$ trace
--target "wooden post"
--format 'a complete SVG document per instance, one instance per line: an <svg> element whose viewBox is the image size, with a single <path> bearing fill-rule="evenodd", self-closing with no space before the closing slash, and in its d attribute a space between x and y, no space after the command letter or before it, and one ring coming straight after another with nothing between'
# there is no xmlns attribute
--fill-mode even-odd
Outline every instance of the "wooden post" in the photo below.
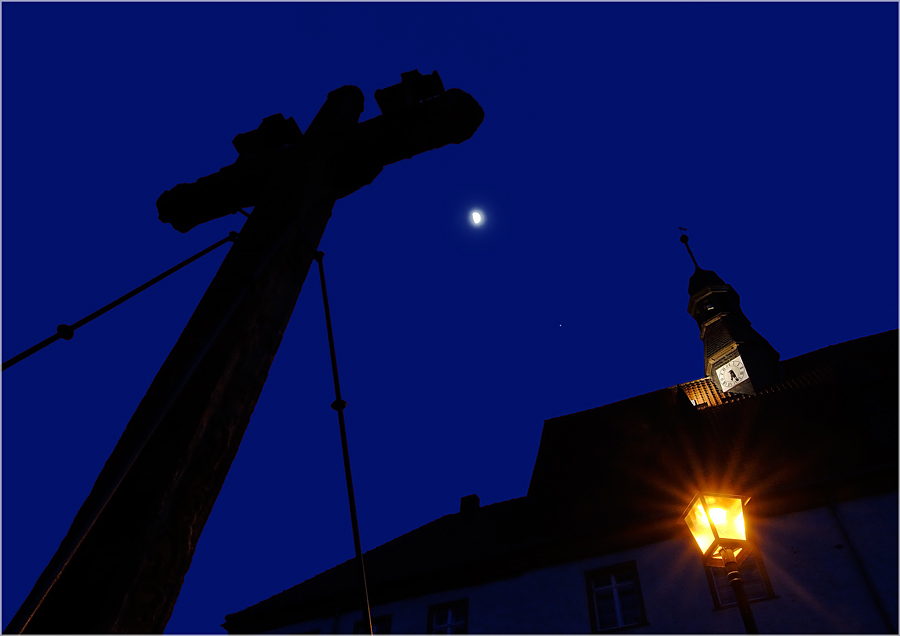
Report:
<svg viewBox="0 0 900 636"><path fill-rule="evenodd" d="M184 330L136 410L61 545L5 631L43 633L162 632L172 612L198 539L236 454L336 200L371 182L384 165L429 149L469 139L483 119L483 112L473 98L455 88L427 101L358 124L363 96L357 87L346 86L331 93L300 143L272 150L264 162L266 183L254 210Z"/></svg>

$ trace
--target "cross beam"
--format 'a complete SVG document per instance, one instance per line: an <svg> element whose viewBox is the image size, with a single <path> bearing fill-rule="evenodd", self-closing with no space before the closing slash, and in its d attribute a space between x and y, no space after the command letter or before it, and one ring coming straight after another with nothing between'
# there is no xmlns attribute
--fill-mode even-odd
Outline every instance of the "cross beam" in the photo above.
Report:
<svg viewBox="0 0 900 636"><path fill-rule="evenodd" d="M372 182L384 166L419 153L472 137L485 113L471 96L457 89L421 92L422 86L434 87L433 77L402 73L403 82L382 92L384 114L359 124L364 98L358 87L346 86L332 91L305 133L280 115L267 118L257 130L234 138L240 156L235 163L193 184L181 184L163 194L157 202L160 219L182 232L248 205L256 206L189 321L136 410L57 551L5 631L39 633L162 632L171 615L198 540L242 439L336 200Z"/></svg>

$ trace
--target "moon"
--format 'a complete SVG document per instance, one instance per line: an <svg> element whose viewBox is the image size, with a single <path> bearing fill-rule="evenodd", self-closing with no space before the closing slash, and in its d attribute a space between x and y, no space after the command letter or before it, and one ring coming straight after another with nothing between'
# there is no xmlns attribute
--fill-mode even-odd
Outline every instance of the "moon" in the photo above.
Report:
<svg viewBox="0 0 900 636"><path fill-rule="evenodd" d="M473 225L481 225L484 221L484 217L483 213L479 210L473 210L471 213L471 221Z"/></svg>

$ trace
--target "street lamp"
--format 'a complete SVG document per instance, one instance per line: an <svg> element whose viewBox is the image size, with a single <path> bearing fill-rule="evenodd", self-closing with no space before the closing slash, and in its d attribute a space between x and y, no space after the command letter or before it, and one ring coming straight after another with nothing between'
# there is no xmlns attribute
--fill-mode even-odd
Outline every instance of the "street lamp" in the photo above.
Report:
<svg viewBox="0 0 900 636"><path fill-rule="evenodd" d="M759 634L743 585L738 567L748 556L751 548L747 541L744 523L743 506L751 499L733 495L702 493L696 495L682 516L703 554L704 566L724 567L735 595L740 612L747 634Z"/></svg>

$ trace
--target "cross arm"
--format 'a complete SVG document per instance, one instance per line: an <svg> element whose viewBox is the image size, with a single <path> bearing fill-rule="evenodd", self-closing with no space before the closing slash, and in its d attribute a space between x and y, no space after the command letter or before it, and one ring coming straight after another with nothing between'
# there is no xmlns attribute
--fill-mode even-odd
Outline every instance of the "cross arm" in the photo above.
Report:
<svg viewBox="0 0 900 636"><path fill-rule="evenodd" d="M397 110L359 125L364 99L358 87L345 86L332 92L304 135L289 120L268 118L261 130L235 144L242 156L230 168L172 191L157 204L181 232L221 214L202 195L205 189L227 201L217 188L257 206L134 413L62 542L5 631L9 633L162 633L174 607L199 538L241 442L336 200L371 181L385 165L447 143L459 143L472 135L484 116L476 101L461 91L450 91L407 108L403 102ZM182 193L196 191L200 216L181 200Z"/></svg>
<svg viewBox="0 0 900 636"><path fill-rule="evenodd" d="M341 198L372 182L384 166L451 143L459 144L471 137L483 121L484 112L476 100L460 89L450 89L434 97L378 116L355 125L340 135L316 134L316 118L303 136L289 125L283 127L283 144L271 141L273 125L269 124L268 146L240 155L236 162L190 184L179 184L163 193L156 202L160 220L169 223L180 232L186 232L201 223L235 213L240 208L256 205L270 175L289 167L302 171L309 161L321 161L333 167L335 177L334 198ZM258 129L260 138L267 136L262 131L268 121L279 117L281 121L294 122L277 115L266 119ZM246 133L235 138L236 143L252 133Z"/></svg>

